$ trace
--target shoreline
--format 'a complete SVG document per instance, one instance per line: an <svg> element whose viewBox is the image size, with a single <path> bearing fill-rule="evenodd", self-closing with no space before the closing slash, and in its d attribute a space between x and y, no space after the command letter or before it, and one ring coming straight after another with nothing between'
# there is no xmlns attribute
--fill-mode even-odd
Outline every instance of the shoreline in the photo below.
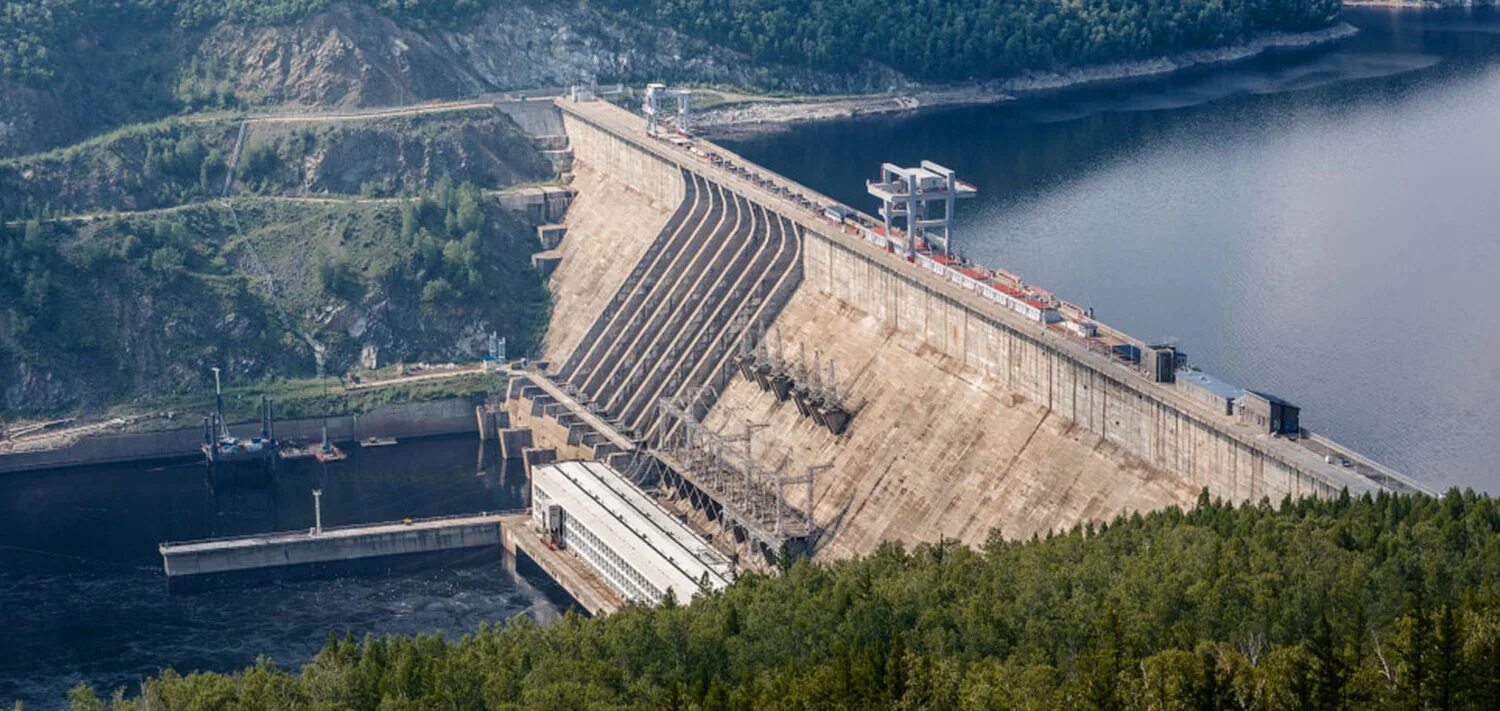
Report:
<svg viewBox="0 0 1500 711"><path fill-rule="evenodd" d="M476 401L468 397L454 396L430 400L388 403L361 414L297 418L277 421L275 425L278 437L305 440L321 437L321 430L326 426L329 439L335 442L356 442L370 436L410 439L476 433L479 429L474 409ZM181 428L130 432L103 432L86 435L58 446L0 453L0 475L142 461L201 458L202 426ZM247 430L253 423L231 423L231 427Z"/></svg>
<svg viewBox="0 0 1500 711"><path fill-rule="evenodd" d="M1059 72L1035 72L1009 79L927 87L901 93L781 100L751 101L701 112L695 121L698 131L709 138L735 138L770 134L789 130L798 124L914 112L934 108L997 104L1039 93L1160 77L1185 70L1238 63L1274 51L1293 51L1323 46L1354 36L1360 30L1343 20L1329 27L1304 33L1267 32L1239 45L1215 49L1196 50L1156 58L1078 68ZM1369 0L1376 3L1391 2L1404 3L1408 0Z"/></svg>
<svg viewBox="0 0 1500 711"><path fill-rule="evenodd" d="M1346 0L1342 3L1345 8L1379 8L1417 10L1430 10L1454 8L1469 8L1495 5L1495 2L1483 2L1467 4L1463 3L1447 3L1435 0Z"/></svg>

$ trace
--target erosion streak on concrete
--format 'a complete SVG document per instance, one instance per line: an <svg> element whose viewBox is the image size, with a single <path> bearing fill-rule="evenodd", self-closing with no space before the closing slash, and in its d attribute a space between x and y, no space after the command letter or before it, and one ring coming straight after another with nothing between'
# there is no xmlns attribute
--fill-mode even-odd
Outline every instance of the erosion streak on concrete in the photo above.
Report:
<svg viewBox="0 0 1500 711"><path fill-rule="evenodd" d="M565 219L567 234L556 251L562 260L548 282L553 298L553 313L544 342L544 352L555 361L561 361L571 354L665 224L680 200L683 189L680 174L669 172L677 177L677 199L669 204L655 200L625 184L624 177L605 173L590 163L578 161L572 186L577 192Z"/></svg>
<svg viewBox="0 0 1500 711"><path fill-rule="evenodd" d="M1192 504L1198 489L1028 401L1007 391L1003 383L924 346L919 337L882 326L877 319L814 289L802 288L775 322L786 343L806 343L839 364L841 390L859 412L846 437L838 438L798 413L793 401L780 402L753 383L736 377L710 414L706 424L717 430L738 430L748 420L770 426L755 433L754 448L770 466L784 465L787 474L800 474L812 465L832 463L835 467L819 475L814 488L816 520L831 526L819 549L819 557L842 557L869 552L883 540L934 541L941 537L979 544L996 528L1008 537L1023 537L1125 512ZM789 498L800 506L800 492Z"/></svg>

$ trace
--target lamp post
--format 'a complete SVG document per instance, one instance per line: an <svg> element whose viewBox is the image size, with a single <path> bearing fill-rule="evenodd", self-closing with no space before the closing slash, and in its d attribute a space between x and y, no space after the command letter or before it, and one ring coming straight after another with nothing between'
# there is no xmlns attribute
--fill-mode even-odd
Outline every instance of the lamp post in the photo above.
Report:
<svg viewBox="0 0 1500 711"><path fill-rule="evenodd" d="M321 489L314 489L312 492L314 498L315 510L315 524L313 532L314 535L320 535L323 531L321 523L321 505L320 501L322 492Z"/></svg>

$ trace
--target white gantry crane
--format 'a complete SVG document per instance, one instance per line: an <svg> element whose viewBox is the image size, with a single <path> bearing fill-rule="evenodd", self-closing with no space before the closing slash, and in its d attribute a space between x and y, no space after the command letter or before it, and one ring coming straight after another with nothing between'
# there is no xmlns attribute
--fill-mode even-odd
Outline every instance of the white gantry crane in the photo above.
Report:
<svg viewBox="0 0 1500 711"><path fill-rule="evenodd" d="M880 211L887 238L894 238L893 228L898 220L905 221L905 255L909 257L915 252L917 238L921 239L929 250L952 254L951 223L957 199L973 198L977 190L974 186L956 178L954 171L925 159L918 167L906 168L889 163L882 164L880 179L867 181L867 191L882 202Z"/></svg>
<svg viewBox="0 0 1500 711"><path fill-rule="evenodd" d="M689 134L690 90L677 88L668 88L665 84L653 83L647 85L642 110L647 122L646 134L653 137L659 136L665 117L662 112L663 97L675 97L677 105L676 114L676 125L679 132L685 135Z"/></svg>

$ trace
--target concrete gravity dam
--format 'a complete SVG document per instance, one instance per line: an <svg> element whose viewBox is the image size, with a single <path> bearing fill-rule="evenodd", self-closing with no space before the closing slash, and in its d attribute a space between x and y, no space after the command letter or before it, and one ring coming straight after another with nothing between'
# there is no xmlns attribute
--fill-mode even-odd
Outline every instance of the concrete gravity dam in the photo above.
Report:
<svg viewBox="0 0 1500 711"><path fill-rule="evenodd" d="M1227 385L1189 364L1171 345L1143 343L1093 320L1093 315L1007 273L949 256L943 220L922 210L919 200L971 189L940 166L881 170L883 156L868 156L871 193L886 199L879 218L833 201L699 138L648 128L646 119L602 101L566 97L547 107L573 155L571 204L562 222L538 228L544 250L533 259L549 275L555 305L541 360L516 371L506 400L510 423L564 458L601 458L656 489L723 549L759 562L796 550L831 559L867 553L883 541L980 543L996 531L1011 539L1172 505L1191 506L1202 492L1231 501L1423 489L1407 477L1301 427L1296 405L1268 393Z"/></svg>

